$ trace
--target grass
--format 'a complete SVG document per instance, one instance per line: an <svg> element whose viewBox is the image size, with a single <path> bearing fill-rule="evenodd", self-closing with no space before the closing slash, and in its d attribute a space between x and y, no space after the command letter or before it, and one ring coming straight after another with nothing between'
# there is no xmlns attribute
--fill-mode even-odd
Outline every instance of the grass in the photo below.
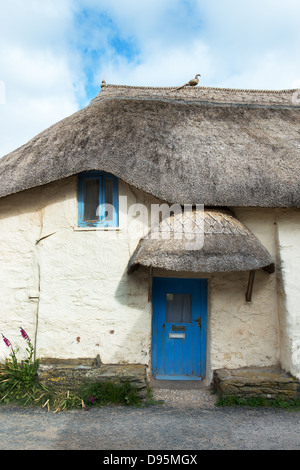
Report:
<svg viewBox="0 0 300 470"><path fill-rule="evenodd" d="M0 403L5 404L25 405L38 405L49 410L53 408L54 412L77 408L87 408L100 406L115 405L139 406L143 403L140 397L138 389L128 382L107 382L87 383L81 387L78 393L67 390L60 390L47 388L39 382L37 373L38 365L38 361L25 361L17 362L15 352L14 357L6 360L5 364L0 364Z"/></svg>
<svg viewBox="0 0 300 470"><path fill-rule="evenodd" d="M0 402L7 404L12 402L14 403L19 402L25 405L31 402L36 402L44 396L46 391L43 386L37 382L37 373L39 362L38 360L34 359L34 349L28 336L25 331L21 328L21 333L26 342L26 358L20 361L18 360L17 356L18 350L14 349L8 339L2 335L5 343L10 350L10 354L3 364L0 364Z"/></svg>
<svg viewBox="0 0 300 470"><path fill-rule="evenodd" d="M83 386L78 393L67 390L50 389L43 386L38 380L36 375L30 382L20 380L16 381L6 377L2 367L0 373L2 376L0 383L0 403L27 406L41 406L55 412L64 411L72 409L96 407L111 405L140 406L147 403L142 401L137 388L127 382L104 382L88 383Z"/></svg>
<svg viewBox="0 0 300 470"><path fill-rule="evenodd" d="M140 406L146 403L141 400L138 389L128 382L106 382L88 383L83 386L78 393L67 390L58 391L55 389L49 389L45 387L39 382L37 373L39 364L38 360L34 359L34 349L30 340L26 332L21 327L21 334L26 342L26 358L22 360L17 360L17 353L11 345L10 341L2 335L6 345L10 350L9 356L4 363L0 364L0 404L38 405L49 410L52 409L56 412L80 407L86 409L92 406L120 405L135 406ZM148 393L148 402L151 403L151 394Z"/></svg>
<svg viewBox="0 0 300 470"><path fill-rule="evenodd" d="M216 406L223 407L229 406L234 407L265 407L281 409L285 409L291 411L300 411L300 399L286 399L288 400L278 398L272 399L266 398L262 396L247 398L242 398L234 396L227 396L225 397L221 397L216 401Z"/></svg>
<svg viewBox="0 0 300 470"><path fill-rule="evenodd" d="M142 403L137 388L133 386L128 382L97 382L95 383L87 383L81 388L80 395L86 404L92 406L99 406L114 405L118 404L130 406L138 406Z"/></svg>

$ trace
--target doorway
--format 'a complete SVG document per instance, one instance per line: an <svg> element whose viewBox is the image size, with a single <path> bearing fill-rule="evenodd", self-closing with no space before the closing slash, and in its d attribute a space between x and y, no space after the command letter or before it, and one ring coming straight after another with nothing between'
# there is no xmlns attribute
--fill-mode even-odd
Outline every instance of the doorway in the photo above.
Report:
<svg viewBox="0 0 300 470"><path fill-rule="evenodd" d="M152 374L155 379L162 380L200 380L205 377L206 365L207 310L207 279L163 278L155 277L153 281L152 291L153 295L152 353Z"/></svg>

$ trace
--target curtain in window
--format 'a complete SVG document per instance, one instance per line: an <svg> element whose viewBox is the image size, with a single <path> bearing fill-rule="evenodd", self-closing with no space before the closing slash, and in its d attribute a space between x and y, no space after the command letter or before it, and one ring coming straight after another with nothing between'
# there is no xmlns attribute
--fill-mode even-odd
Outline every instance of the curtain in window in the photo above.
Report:
<svg viewBox="0 0 300 470"><path fill-rule="evenodd" d="M97 214L97 210L99 205L99 197L100 183L99 179L94 179L88 178L84 180L84 217L83 217L85 221L96 221L98 218Z"/></svg>
<svg viewBox="0 0 300 470"><path fill-rule="evenodd" d="M111 179L105 178L105 205L110 205L110 207L105 207L105 220L108 221L114 220L113 219L113 180Z"/></svg>
<svg viewBox="0 0 300 470"><path fill-rule="evenodd" d="M192 323L192 294L169 294L169 292L166 296L166 303L167 301L166 310L166 319L167 323Z"/></svg>

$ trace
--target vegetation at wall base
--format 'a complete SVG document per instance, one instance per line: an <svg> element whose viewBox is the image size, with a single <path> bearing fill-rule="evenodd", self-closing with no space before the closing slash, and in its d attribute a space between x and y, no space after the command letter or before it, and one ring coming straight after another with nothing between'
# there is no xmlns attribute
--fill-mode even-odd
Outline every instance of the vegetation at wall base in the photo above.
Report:
<svg viewBox="0 0 300 470"><path fill-rule="evenodd" d="M300 399L289 399L275 398L273 399L262 396L252 397L245 397L245 398L234 396L229 396L219 397L216 403L216 406L221 407L265 407L281 409L285 409L291 411L300 411Z"/></svg>
<svg viewBox="0 0 300 470"><path fill-rule="evenodd" d="M88 406L101 406L118 404L132 406L138 406L142 403L139 394L138 389L128 382L108 381L110 382L104 382L88 383L83 386L81 390L80 395Z"/></svg>
<svg viewBox="0 0 300 470"><path fill-rule="evenodd" d="M21 335L26 343L26 350L25 359L18 360L17 355L19 351L14 349L8 339L2 334L3 340L10 352L4 363L0 364L0 402L5 404L12 403L21 403L25 405L31 402L39 401L45 394L47 392L43 386L37 382L37 372L39 363L38 359L34 359L34 348L29 337L23 328L20 328Z"/></svg>
<svg viewBox="0 0 300 470"><path fill-rule="evenodd" d="M88 409L93 406L115 405L140 406L144 403L141 399L137 388L128 382L114 381L116 382L106 382L88 383L82 386L79 392L75 393L69 390L61 390L46 388L43 384L39 382L37 373L39 364L38 359L34 359L34 349L29 337L23 328L20 328L21 334L26 342L26 350L25 359L18 360L17 356L19 351L13 348L10 341L2 334L3 340L10 352L4 363L0 363L0 404L27 405L37 405L55 412L78 408Z"/></svg>
<svg viewBox="0 0 300 470"><path fill-rule="evenodd" d="M111 383L113 382L87 384L78 394L68 390L47 389L38 382L30 387L23 387L21 383L16 388L8 385L0 387L0 402L7 405L35 406L37 405L55 412L59 412L74 409L88 409L92 407L98 407L110 405L141 406L144 404L139 397L138 390L129 383Z"/></svg>
<svg viewBox="0 0 300 470"><path fill-rule="evenodd" d="M0 365L0 403L8 405L35 406L37 405L55 412L68 410L77 408L87 409L93 407L112 405L139 406L145 404L141 399L137 388L127 382L106 382L88 383L84 385L78 393L67 390L50 389L43 386L38 380L37 373L34 377L33 371L30 371L30 382L27 376L21 376L22 364L14 365L14 374L10 374L11 370L11 364L9 360L4 364ZM36 362L31 369L36 370Z"/></svg>

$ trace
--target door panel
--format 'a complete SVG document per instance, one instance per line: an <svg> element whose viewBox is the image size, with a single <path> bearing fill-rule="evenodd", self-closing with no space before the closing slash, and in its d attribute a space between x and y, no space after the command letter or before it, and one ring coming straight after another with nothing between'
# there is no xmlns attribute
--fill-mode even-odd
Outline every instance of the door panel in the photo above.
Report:
<svg viewBox="0 0 300 470"><path fill-rule="evenodd" d="M207 279L153 278L153 318L152 341L152 368L153 376L159 379L199 380L205 376L206 360L206 334L207 312Z"/></svg>

